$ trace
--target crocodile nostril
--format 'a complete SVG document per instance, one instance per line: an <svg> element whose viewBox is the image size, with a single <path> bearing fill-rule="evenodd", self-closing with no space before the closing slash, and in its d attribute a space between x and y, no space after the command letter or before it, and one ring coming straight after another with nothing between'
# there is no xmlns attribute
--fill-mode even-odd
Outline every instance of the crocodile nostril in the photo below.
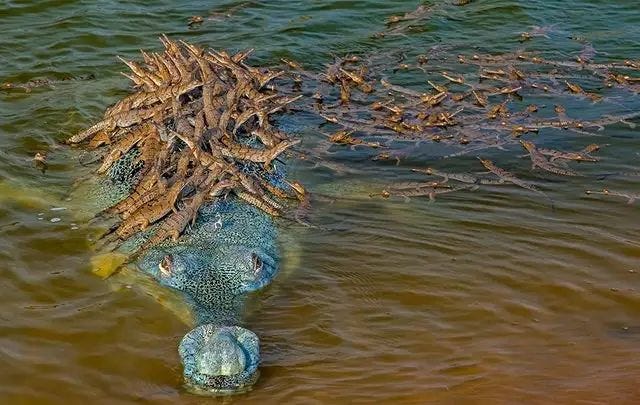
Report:
<svg viewBox="0 0 640 405"><path fill-rule="evenodd" d="M254 275L256 275L262 270L263 266L263 262L261 258L256 254L252 252L252 261L253 271Z"/></svg>
<svg viewBox="0 0 640 405"><path fill-rule="evenodd" d="M170 277L172 272L174 262L173 260L173 256L169 254L163 257L158 266L160 271L160 275L163 277Z"/></svg>

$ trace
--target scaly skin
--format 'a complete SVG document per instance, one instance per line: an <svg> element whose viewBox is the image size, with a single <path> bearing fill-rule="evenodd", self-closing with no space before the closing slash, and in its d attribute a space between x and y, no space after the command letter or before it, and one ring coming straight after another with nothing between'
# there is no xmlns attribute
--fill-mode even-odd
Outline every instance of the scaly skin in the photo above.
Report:
<svg viewBox="0 0 640 405"><path fill-rule="evenodd" d="M149 181L143 181L138 183L135 189L123 199L112 206L105 210L105 214L114 215L122 213L130 210L134 211L141 206L147 203L156 197L156 194L150 192L155 191L155 180L153 183ZM136 207L135 210L131 208Z"/></svg>
<svg viewBox="0 0 640 405"><path fill-rule="evenodd" d="M150 71L144 69L136 63L132 61L128 61L120 57L117 58L128 66L136 77L142 80L148 79L149 87L156 88L162 85L163 81L161 77Z"/></svg>
<svg viewBox="0 0 640 405"><path fill-rule="evenodd" d="M188 388L194 391L221 394L239 392L249 388L258 378L257 368L260 356L258 340L252 332L238 326L242 302L247 293L261 288L268 284L278 271L278 255L276 246L276 229L270 217L263 211L231 198L228 202L216 204L206 203L196 215L195 208L200 206L198 201L192 201L169 216L170 220L154 229L140 255L136 256L134 264L161 284L177 291L191 304L197 326L184 337L178 349L184 366L184 375ZM233 187L233 181L222 184L218 183L209 192L218 195ZM135 246L123 245L124 252L136 250ZM173 231L181 227L188 229L181 235Z"/></svg>
<svg viewBox="0 0 640 405"><path fill-rule="evenodd" d="M463 183L470 184L491 185L495 185L504 184L504 181L496 180L484 179L465 173L448 173L444 172L431 168L425 169L412 169L412 171L417 172L438 176L442 178L441 184L447 183L451 179Z"/></svg>
<svg viewBox="0 0 640 405"><path fill-rule="evenodd" d="M438 187L426 187L411 191L405 191L398 194L406 199L417 196L427 196L432 203L436 200L436 196L442 194L446 194L462 190L472 189L475 186L463 186L446 188Z"/></svg>
<svg viewBox="0 0 640 405"><path fill-rule="evenodd" d="M351 134L356 131L348 131L340 130L329 136L329 141L336 144L347 145L351 146L352 150L356 146L364 146L368 147L377 148L381 146L379 142L368 142L352 137Z"/></svg>
<svg viewBox="0 0 640 405"><path fill-rule="evenodd" d="M99 174L103 174L111 167L113 163L130 150L139 142L143 139L146 131L142 128L136 128L123 135L111 148L110 152L103 158L102 165L95 171Z"/></svg>
<svg viewBox="0 0 640 405"><path fill-rule="evenodd" d="M540 148L538 149L541 154L551 157L550 158L551 163L556 160L569 160L578 161L593 162L597 162L599 159L589 154L600 149L600 145L592 144L586 147L581 151L575 152L557 151L559 150Z"/></svg>
<svg viewBox="0 0 640 405"><path fill-rule="evenodd" d="M261 150L254 149L250 147L241 145L228 145L230 146L219 148L223 156L241 160L245 160L257 163L263 163L267 167L282 153L287 149L300 143L300 140L284 140L272 148L271 149Z"/></svg>
<svg viewBox="0 0 640 405"><path fill-rule="evenodd" d="M232 132L235 134L242 125L255 115L258 119L259 127L263 129L266 125L268 115L275 113L289 104L299 99L301 96L289 98L281 98L281 102L275 106L271 105L262 105L267 101L271 101L278 95L276 94L270 96L262 97L257 100L244 101L246 108L241 114L235 116L235 124Z"/></svg>
<svg viewBox="0 0 640 405"><path fill-rule="evenodd" d="M271 204L265 201L263 196L262 198L255 195L240 191L236 193L239 198L252 205L264 211L274 217L279 217L280 213L277 207L275 207Z"/></svg>
<svg viewBox="0 0 640 405"><path fill-rule="evenodd" d="M477 188L477 186L467 185L453 187L435 182L430 182L428 183L411 183L396 185L388 189L384 189L382 192L375 194L370 194L370 198L377 195L387 198L394 196L403 197L405 201L409 201L411 197L420 197L424 196L428 197L431 202L435 201L437 195L450 193L458 191Z"/></svg>
<svg viewBox="0 0 640 405"><path fill-rule="evenodd" d="M164 241L170 239L174 242L176 242L181 234L189 223L195 221L199 209L206 199L206 193L200 192L188 203L186 207L178 211L172 213L166 221L161 224L154 234L140 249L143 251Z"/></svg>
<svg viewBox="0 0 640 405"><path fill-rule="evenodd" d="M259 138L262 143L267 147L273 147L281 141L286 138L286 134L281 134L277 129L270 127L265 128L261 128L254 130L251 134Z"/></svg>
<svg viewBox="0 0 640 405"><path fill-rule="evenodd" d="M275 161L282 153L299 142L270 126L270 116L298 98L284 95L274 88L261 89L281 72L249 67L242 62L251 51L230 55L225 52L205 51L198 47L184 43L180 45L163 36L164 53L141 53L145 62L125 62L132 71L131 77L138 90L107 111L101 122L69 139L72 144L87 141L95 147L106 144L108 153L100 170L107 176L95 185L96 206L107 219L117 223L104 240L164 286L174 289L192 306L199 326L187 335L180 347L185 379L189 386L216 392L242 389L256 381L259 356L256 336L234 325L238 323L239 305L246 294L268 284L277 271L277 254L272 216L282 216L286 207L276 197L296 199L303 188L285 184L280 165Z"/></svg>
<svg viewBox="0 0 640 405"><path fill-rule="evenodd" d="M213 127L217 126L220 118L220 113L217 112L217 108L222 105L220 96L224 89L220 80L214 77L211 67L208 62L202 58L202 50L189 46L188 49L194 56L201 69L204 83L202 90L203 94L202 96L204 104L204 116L209 126Z"/></svg>
<svg viewBox="0 0 640 405"><path fill-rule="evenodd" d="M490 172L498 176L501 182L508 182L518 186L535 192L542 195L550 201L552 209L554 208L554 203L553 199L533 185L520 179L519 179L509 172L496 166L491 160L485 159L478 157L484 167Z"/></svg>
<svg viewBox="0 0 640 405"><path fill-rule="evenodd" d="M151 202L146 204L139 208L132 214L122 222L115 232L119 239L123 240L127 239L137 232L145 229L151 224L162 218L172 211L176 212L175 203L185 186L185 182L177 182L168 190L166 198L156 202Z"/></svg>
<svg viewBox="0 0 640 405"><path fill-rule="evenodd" d="M496 175L503 182L509 182L526 189L537 192L540 192L535 186L519 179L509 172L496 166L491 160L486 159L478 158L484 167L490 172Z"/></svg>
<svg viewBox="0 0 640 405"><path fill-rule="evenodd" d="M151 248L136 260L138 267L156 279L160 284L176 290L192 303L198 326L184 336L179 348L179 353L184 365L184 374L188 387L198 392L203 390L217 394L235 392L248 388L256 381L259 356L258 340L250 331L233 325L238 323L239 308L245 295L268 284L277 272L277 253L275 241L275 229L270 219L264 212L238 202L223 203L221 208L206 205L198 216L195 226L176 243L169 241Z"/></svg>
<svg viewBox="0 0 640 405"><path fill-rule="evenodd" d="M258 377L259 351L259 339L252 331L236 326L225 326L217 328L210 324L206 324L198 327L188 333L182 340L179 347L179 353L184 365L185 374L189 376L189 385L195 392L206 391L206 387L211 387L214 392L222 394L231 393L236 393L248 388L256 382Z"/></svg>
<svg viewBox="0 0 640 405"><path fill-rule="evenodd" d="M635 194L628 192L624 192L606 189L601 190L603 191L594 191L586 190L586 194L590 195L591 194L597 194L609 196L621 197L627 199L627 204L632 205L635 201L640 199L640 194Z"/></svg>
<svg viewBox="0 0 640 405"><path fill-rule="evenodd" d="M139 157L134 160L134 162L142 162L144 166L137 172L140 179L138 183L131 194L114 206L104 212L109 215L119 214L124 221L128 218L141 207L148 204L160 195L166 191L166 185L159 171L159 167L166 157L164 153L158 151L159 146L159 140L154 136L149 136L143 144L142 151Z"/></svg>
<svg viewBox="0 0 640 405"><path fill-rule="evenodd" d="M550 163L547 159L537 148L531 141L521 140L520 142L524 148L528 151L531 159L532 165L532 169L539 168L555 174L563 175L568 176L577 176L578 174L572 170L560 168Z"/></svg>
<svg viewBox="0 0 640 405"><path fill-rule="evenodd" d="M161 190L158 184L158 180L156 176L151 176L147 175L142 178L135 186L129 195L126 196L121 200L112 206L105 210L105 214L113 215L117 214L121 214L127 211L133 212L143 205L156 198L158 194ZM130 215L123 215L123 219Z"/></svg>
<svg viewBox="0 0 640 405"><path fill-rule="evenodd" d="M164 103L172 98L176 98L202 85L199 81L195 80L187 83L179 83L166 87L162 87L155 90L143 93L136 93L128 96L106 111L105 118L109 118L125 112L131 110L150 106L157 103Z"/></svg>
<svg viewBox="0 0 640 405"><path fill-rule="evenodd" d="M566 84L569 91L575 94L582 94L586 93L584 91L579 85L571 83L567 81L565 81L565 85Z"/></svg>
<svg viewBox="0 0 640 405"><path fill-rule="evenodd" d="M138 124L148 119L163 113L166 108L162 105L151 106L134 110L118 112L99 122L87 129L69 138L67 142L73 144L84 142L85 140L102 130L106 130L111 131L117 127L124 128Z"/></svg>

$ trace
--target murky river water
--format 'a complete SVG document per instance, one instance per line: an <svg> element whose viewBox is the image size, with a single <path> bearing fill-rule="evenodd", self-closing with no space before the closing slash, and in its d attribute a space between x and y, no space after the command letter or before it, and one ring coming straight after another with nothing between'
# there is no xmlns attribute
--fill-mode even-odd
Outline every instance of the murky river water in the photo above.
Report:
<svg viewBox="0 0 640 405"><path fill-rule="evenodd" d="M303 61L310 67L319 67L337 53L445 46L466 51L478 46L487 52L518 49L518 34L534 26L556 24L554 38L538 38L529 46L561 55L572 50L568 35L582 36L609 59L640 58L640 11L636 0L478 1L437 15L404 35L372 40L388 15L415 9L415 1L276 1L218 2L126 1L4 0L0 8L0 81L21 82L36 78L96 75L92 80L65 81L47 89L0 91L0 403L213 403L640 403L640 210L622 200L585 197L584 189L608 187L640 192L637 178L598 180L598 173L639 170L640 132L625 125L610 126L595 139L566 139L565 144L608 143L598 164L578 166L587 177L556 180L544 187L557 203L555 211L537 195L518 189L482 190L441 198L436 202L369 199L367 183L395 179L406 167L432 164L427 144L420 159L403 161L400 166L359 162L360 173L336 176L326 169L292 162L292 174L313 191L333 196L318 199L311 218L335 231L305 230L283 225L284 272L257 300L260 304L247 315L246 324L261 337L263 358L261 379L252 392L228 399L199 398L183 390L176 345L188 328L172 313L139 288L118 288L90 273L86 226L77 220L66 197L74 181L87 173L58 142L94 120L127 89L116 54L134 58L139 48L157 49L159 33L229 49L257 48L252 63L275 63L281 56ZM39 149L48 152L50 169L43 175L33 167L30 159ZM473 156L442 165L452 171L478 170ZM528 171L528 164L511 157L505 164L527 178L545 177ZM318 137L316 122L296 127L302 138ZM191 15L213 16L198 27L187 27Z"/></svg>

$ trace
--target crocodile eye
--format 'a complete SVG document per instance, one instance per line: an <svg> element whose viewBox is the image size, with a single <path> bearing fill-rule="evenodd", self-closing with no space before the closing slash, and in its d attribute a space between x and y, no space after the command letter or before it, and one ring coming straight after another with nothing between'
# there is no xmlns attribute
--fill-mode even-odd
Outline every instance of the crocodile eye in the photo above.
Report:
<svg viewBox="0 0 640 405"><path fill-rule="evenodd" d="M262 270L263 266L263 262L261 258L256 254L252 252L252 266L254 275L256 275Z"/></svg>
<svg viewBox="0 0 640 405"><path fill-rule="evenodd" d="M160 275L163 277L170 277L172 272L174 262L173 257L173 256L169 254L163 257L158 266L160 271Z"/></svg>

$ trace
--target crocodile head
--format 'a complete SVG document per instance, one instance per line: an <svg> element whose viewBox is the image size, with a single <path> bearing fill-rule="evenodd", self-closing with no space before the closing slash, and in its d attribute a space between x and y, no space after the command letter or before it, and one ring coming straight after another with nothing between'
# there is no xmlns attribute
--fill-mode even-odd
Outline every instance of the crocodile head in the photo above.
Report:
<svg viewBox="0 0 640 405"><path fill-rule="evenodd" d="M157 280L160 284L178 291L191 303L198 326L189 332L182 340L179 351L184 367L184 378L189 388L200 393L227 394L248 389L258 378L257 366L259 362L258 338L253 332L237 326L242 313L242 302L247 293L260 289L269 283L278 271L275 226L267 215L245 204L235 202L203 209L196 224L179 242L161 244L150 249L137 260L137 267Z"/></svg>
<svg viewBox="0 0 640 405"><path fill-rule="evenodd" d="M276 273L277 269L274 257L260 247L240 245L219 245L208 247L200 247L184 244L155 249L147 254L143 260L141 268L158 280L160 284L176 289L182 292L199 307L204 310L212 310L221 305L226 305L237 296L260 289L268 284Z"/></svg>

